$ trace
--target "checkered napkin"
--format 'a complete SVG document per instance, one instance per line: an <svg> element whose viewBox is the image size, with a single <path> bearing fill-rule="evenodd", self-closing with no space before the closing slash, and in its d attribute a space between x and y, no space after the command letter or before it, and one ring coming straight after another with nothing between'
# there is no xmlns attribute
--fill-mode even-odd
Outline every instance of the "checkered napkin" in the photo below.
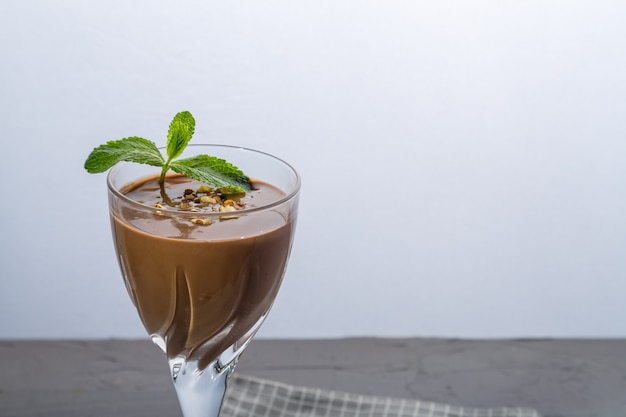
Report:
<svg viewBox="0 0 626 417"><path fill-rule="evenodd" d="M230 381L220 417L357 417L541 417L535 410L515 408L500 408L476 409L415 400L384 397L369 396L293 386L234 373Z"/></svg>

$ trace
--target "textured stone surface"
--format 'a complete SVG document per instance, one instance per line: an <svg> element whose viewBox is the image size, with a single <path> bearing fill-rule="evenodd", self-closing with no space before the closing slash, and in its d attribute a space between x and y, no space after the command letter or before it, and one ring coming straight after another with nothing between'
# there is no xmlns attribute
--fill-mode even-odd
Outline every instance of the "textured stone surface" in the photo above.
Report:
<svg viewBox="0 0 626 417"><path fill-rule="evenodd" d="M626 416L626 340L489 340L485 341L430 339L386 339L364 338L329 340L255 340L240 361L237 372L292 384L366 394L411 398L474 407L519 406L534 408L545 417ZM120 416L180 416L164 357L149 341L107 340L103 341L0 341L0 417Z"/></svg>

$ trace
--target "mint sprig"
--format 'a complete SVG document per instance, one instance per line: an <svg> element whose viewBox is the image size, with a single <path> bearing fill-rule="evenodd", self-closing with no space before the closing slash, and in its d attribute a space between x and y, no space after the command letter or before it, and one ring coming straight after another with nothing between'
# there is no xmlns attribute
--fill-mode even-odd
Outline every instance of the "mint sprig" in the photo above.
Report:
<svg viewBox="0 0 626 417"><path fill-rule="evenodd" d="M85 169L90 173L103 173L121 161L125 161L150 165L162 168L159 183L162 187L169 170L202 182L212 187L237 192L244 193L251 190L250 180L243 172L230 163L222 159L207 155L199 155L182 159L176 159L182 154L192 137L195 130L195 120L189 111L183 111L175 115L168 129L166 149L167 158L165 159L153 141L134 136L108 142L94 149L88 157L84 165Z"/></svg>

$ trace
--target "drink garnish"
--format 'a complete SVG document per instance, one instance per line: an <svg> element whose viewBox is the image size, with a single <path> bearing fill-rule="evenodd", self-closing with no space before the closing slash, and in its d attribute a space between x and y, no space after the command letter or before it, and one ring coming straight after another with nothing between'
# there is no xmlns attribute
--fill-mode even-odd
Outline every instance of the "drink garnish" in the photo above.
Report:
<svg viewBox="0 0 626 417"><path fill-rule="evenodd" d="M250 180L241 170L223 159L203 154L181 159L176 159L182 154L192 137L195 129L195 120L189 111L182 111L175 115L169 126L167 137L166 152L167 160L162 154L154 142L140 137L134 136L108 142L95 148L88 157L84 165L85 169L90 173L101 173L107 171L120 161L124 161L145 164L162 168L159 183L163 188L167 172L170 170L218 189L225 194L244 193L251 190Z"/></svg>

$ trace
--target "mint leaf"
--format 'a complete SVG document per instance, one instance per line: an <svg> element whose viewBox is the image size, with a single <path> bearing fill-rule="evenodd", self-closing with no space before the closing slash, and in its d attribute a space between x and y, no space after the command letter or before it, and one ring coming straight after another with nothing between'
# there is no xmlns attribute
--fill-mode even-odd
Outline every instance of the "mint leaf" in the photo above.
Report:
<svg viewBox="0 0 626 417"><path fill-rule="evenodd" d="M170 169L175 172L211 185L217 188L224 188L233 189L242 192L247 192L251 190L251 186L249 178L243 174L243 172L225 160L216 157L205 155L198 155L191 157L175 161L170 164Z"/></svg>
<svg viewBox="0 0 626 417"><path fill-rule="evenodd" d="M182 154L192 137L195 130L195 120L189 111L183 111L176 114L169 126L166 145L167 161L154 143L146 139L138 137L131 137L109 142L94 149L88 157L84 165L85 169L90 173L99 173L107 171L120 161L136 162L161 168L159 183L163 191L167 172L171 169L175 172L205 183L210 186L232 193L244 193L251 190L250 180L237 168L223 159L206 155L200 155L189 158L173 161Z"/></svg>
<svg viewBox="0 0 626 417"><path fill-rule="evenodd" d="M105 172L119 162L124 161L140 163L155 166L162 166L165 162L160 152L154 143L146 139L138 137L129 137L122 139L108 142L94 149L88 157L84 165L85 169L90 173L98 173Z"/></svg>
<svg viewBox="0 0 626 417"><path fill-rule="evenodd" d="M169 126L166 149L168 157L168 162L180 156L188 144L195 130L195 120L189 111L183 111L176 114Z"/></svg>

